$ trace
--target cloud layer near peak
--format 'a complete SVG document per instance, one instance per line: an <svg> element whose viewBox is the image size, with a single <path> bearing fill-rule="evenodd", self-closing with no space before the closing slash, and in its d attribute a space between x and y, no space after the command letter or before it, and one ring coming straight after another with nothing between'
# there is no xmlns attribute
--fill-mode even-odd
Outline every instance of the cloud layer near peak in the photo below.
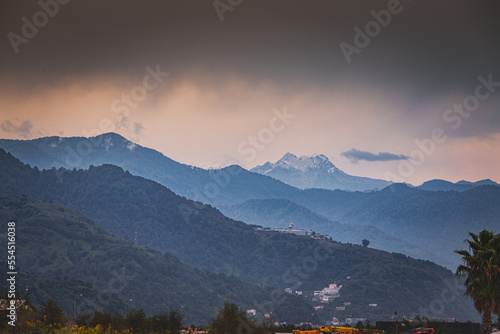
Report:
<svg viewBox="0 0 500 334"><path fill-rule="evenodd" d="M353 148L353 149L341 153L342 156L348 158L353 164L357 164L361 160L372 162L383 161L391 161L404 160L411 159L411 157L401 154L397 154L386 152L373 153L367 151L363 151Z"/></svg>

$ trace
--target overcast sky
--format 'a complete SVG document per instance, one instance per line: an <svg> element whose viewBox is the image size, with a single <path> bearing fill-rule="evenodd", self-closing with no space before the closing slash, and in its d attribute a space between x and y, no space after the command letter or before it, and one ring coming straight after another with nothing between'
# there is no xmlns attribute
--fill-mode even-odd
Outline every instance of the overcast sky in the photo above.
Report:
<svg viewBox="0 0 500 334"><path fill-rule="evenodd" d="M47 0L35 1L0 0L0 31L3 36L0 49L0 137L25 139L46 136L85 136L114 131L144 146L153 148L182 163L201 165L219 156L231 155L248 167L280 159L287 151L297 155L324 154L339 168L350 174L410 182L416 185L433 178L474 181L487 178L500 182L500 4L496 1L422 1L232 0L210 1Z"/></svg>

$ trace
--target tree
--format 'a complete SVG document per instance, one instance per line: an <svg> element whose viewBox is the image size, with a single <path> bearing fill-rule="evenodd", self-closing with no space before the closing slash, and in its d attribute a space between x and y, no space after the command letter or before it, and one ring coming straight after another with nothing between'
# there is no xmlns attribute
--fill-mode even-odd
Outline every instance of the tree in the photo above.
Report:
<svg viewBox="0 0 500 334"><path fill-rule="evenodd" d="M240 306L233 303L226 301L223 307L219 307L219 310L216 318L213 318L210 324L211 332L214 334L230 334L251 333L255 332L257 327L253 320L247 318L246 312L238 307Z"/></svg>
<svg viewBox="0 0 500 334"><path fill-rule="evenodd" d="M168 322L169 324L168 329L171 334L176 333L178 333L183 327L183 322L184 314L182 313L178 310L173 309L168 312Z"/></svg>
<svg viewBox="0 0 500 334"><path fill-rule="evenodd" d="M83 326L94 327L100 324L106 332L111 326L111 330L121 331L121 330L125 329L125 321L123 317L120 313L114 313L114 314L107 312L97 310L87 314L80 314L75 321L78 326Z"/></svg>
<svg viewBox="0 0 500 334"><path fill-rule="evenodd" d="M167 313L163 311L157 315L153 315L151 319L152 321L152 328L154 332L161 333L168 333L172 334L177 333L183 328L183 323L182 325L184 314L177 310L169 310L169 312Z"/></svg>
<svg viewBox="0 0 500 334"><path fill-rule="evenodd" d="M50 298L46 301L41 303L41 307L40 312L44 319L44 323L47 325L64 324L65 322L65 316L64 312L59 304L56 299Z"/></svg>
<svg viewBox="0 0 500 334"><path fill-rule="evenodd" d="M471 240L466 240L469 246L469 250L472 250L472 254L465 250L456 250L455 253L461 255L464 264L457 268L456 275L462 277L466 277L464 284L466 288L465 296L472 298L475 307L478 312L482 313L482 327L483 333L491 333L492 313L499 314L500 303L500 235L496 235L491 231L483 230L477 236L473 233L469 233Z"/></svg>
<svg viewBox="0 0 500 334"><path fill-rule="evenodd" d="M160 314L152 316L152 329L154 332L161 333L166 333L169 327L169 319L168 314L163 311Z"/></svg>
<svg viewBox="0 0 500 334"><path fill-rule="evenodd" d="M362 245L365 247L367 247L370 243L370 241L366 239L363 239L362 241Z"/></svg>
<svg viewBox="0 0 500 334"><path fill-rule="evenodd" d="M127 324L134 333L146 333L147 331L147 320L145 312L143 309L137 310L135 309L130 311L126 318L126 320Z"/></svg>

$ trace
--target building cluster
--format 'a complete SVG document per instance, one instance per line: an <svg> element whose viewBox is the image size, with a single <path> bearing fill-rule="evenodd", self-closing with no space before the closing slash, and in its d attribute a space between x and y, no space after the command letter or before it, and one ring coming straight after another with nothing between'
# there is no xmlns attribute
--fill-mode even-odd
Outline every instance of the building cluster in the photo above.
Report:
<svg viewBox="0 0 500 334"><path fill-rule="evenodd" d="M336 298L340 297L340 295L339 291L342 287L342 285L338 285L334 283L333 283L319 291L314 291L313 296L313 300L315 300L324 303L328 303L332 301Z"/></svg>
<svg viewBox="0 0 500 334"><path fill-rule="evenodd" d="M260 227L256 228L256 231L263 232L272 232L287 233L302 236L308 236L315 239L326 240L333 240L330 236L317 233L314 231L309 229L299 228L294 228L294 223L290 222L288 228L265 227Z"/></svg>

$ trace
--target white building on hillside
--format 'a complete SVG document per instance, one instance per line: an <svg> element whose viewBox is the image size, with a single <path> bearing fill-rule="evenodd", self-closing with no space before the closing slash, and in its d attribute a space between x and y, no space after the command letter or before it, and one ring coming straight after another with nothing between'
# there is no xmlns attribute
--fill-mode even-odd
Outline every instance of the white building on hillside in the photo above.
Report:
<svg viewBox="0 0 500 334"><path fill-rule="evenodd" d="M314 291L314 295L319 301L324 303L328 303L335 299L339 297L340 295L339 291L342 286L342 285L337 286L337 284L332 283L334 284L329 284L329 286L320 291Z"/></svg>

